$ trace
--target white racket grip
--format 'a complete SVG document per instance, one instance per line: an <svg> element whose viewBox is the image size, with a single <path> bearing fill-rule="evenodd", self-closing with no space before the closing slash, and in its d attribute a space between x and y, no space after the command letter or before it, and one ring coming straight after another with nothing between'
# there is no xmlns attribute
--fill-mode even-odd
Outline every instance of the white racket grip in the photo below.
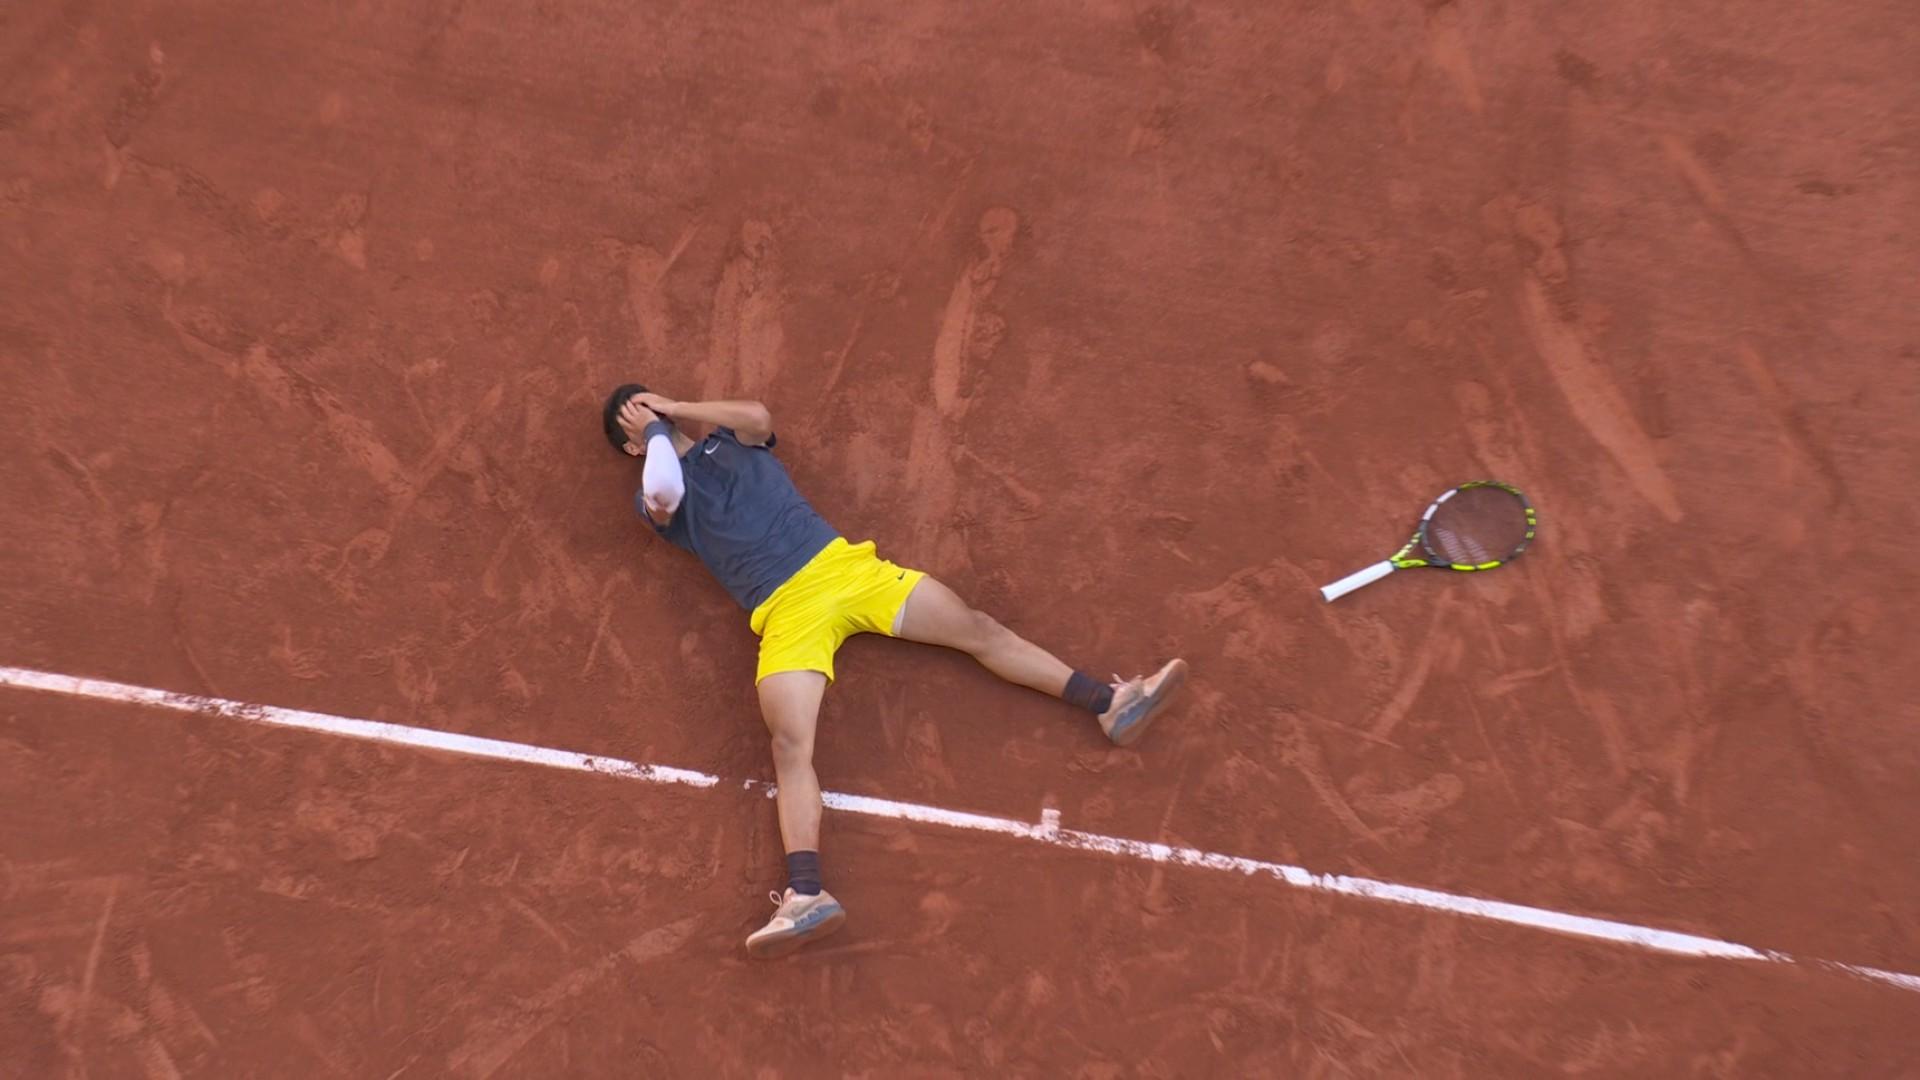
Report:
<svg viewBox="0 0 1920 1080"><path fill-rule="evenodd" d="M1325 600L1330 602L1348 593L1382 578L1394 571L1395 567L1391 561L1383 561L1352 574L1322 588L1321 591Z"/></svg>

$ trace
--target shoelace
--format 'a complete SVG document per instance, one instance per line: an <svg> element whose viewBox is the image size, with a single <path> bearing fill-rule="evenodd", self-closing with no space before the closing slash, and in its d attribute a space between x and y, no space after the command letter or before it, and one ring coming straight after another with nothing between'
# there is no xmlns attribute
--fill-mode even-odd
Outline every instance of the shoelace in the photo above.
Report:
<svg viewBox="0 0 1920 1080"><path fill-rule="evenodd" d="M782 905L783 901L782 894L778 891L770 891L769 896L771 902L775 905L776 909Z"/></svg>

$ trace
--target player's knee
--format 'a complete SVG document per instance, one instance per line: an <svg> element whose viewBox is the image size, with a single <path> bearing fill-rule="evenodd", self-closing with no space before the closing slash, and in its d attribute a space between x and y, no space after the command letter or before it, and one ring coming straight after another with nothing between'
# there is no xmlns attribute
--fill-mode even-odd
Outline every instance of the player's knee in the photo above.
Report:
<svg viewBox="0 0 1920 1080"><path fill-rule="evenodd" d="M813 742L811 736L787 729L781 729L773 732L771 736L771 748L776 767L810 764Z"/></svg>
<svg viewBox="0 0 1920 1080"><path fill-rule="evenodd" d="M967 632L967 651L977 656L993 652L1005 645L1013 636L1010 631L991 616L976 609L969 611Z"/></svg>

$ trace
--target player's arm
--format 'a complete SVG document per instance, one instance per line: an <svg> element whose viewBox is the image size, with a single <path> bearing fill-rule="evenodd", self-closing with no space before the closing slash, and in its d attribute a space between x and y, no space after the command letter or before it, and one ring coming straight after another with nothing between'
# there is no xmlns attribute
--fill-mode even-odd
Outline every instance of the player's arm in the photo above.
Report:
<svg viewBox="0 0 1920 1080"><path fill-rule="evenodd" d="M643 466L642 495L648 515L657 525L664 527L670 523L684 496L684 479L680 462L674 446L670 425L666 421L656 419L643 430L648 450Z"/></svg>
<svg viewBox="0 0 1920 1080"><path fill-rule="evenodd" d="M664 527L670 523L684 495L684 477L674 443L671 424L635 399L630 399L621 409L619 421L629 437L646 449L642 481L642 501L648 517L658 526Z"/></svg>
<svg viewBox="0 0 1920 1080"><path fill-rule="evenodd" d="M676 402L651 393L636 395L635 399L656 413L676 423L699 423L731 429L742 444L752 446L766 445L773 432L772 420L768 410L761 402L749 400L729 400L705 402Z"/></svg>

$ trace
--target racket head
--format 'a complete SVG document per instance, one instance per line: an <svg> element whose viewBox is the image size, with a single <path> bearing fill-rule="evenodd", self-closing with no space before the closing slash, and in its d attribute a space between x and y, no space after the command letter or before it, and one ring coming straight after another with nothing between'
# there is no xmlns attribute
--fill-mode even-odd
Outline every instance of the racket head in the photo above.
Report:
<svg viewBox="0 0 1920 1080"><path fill-rule="evenodd" d="M1491 570L1517 558L1533 540L1537 529L1537 514L1527 497L1514 486L1494 479L1464 482L1438 497L1422 515L1407 565L1431 566L1466 572Z"/></svg>

